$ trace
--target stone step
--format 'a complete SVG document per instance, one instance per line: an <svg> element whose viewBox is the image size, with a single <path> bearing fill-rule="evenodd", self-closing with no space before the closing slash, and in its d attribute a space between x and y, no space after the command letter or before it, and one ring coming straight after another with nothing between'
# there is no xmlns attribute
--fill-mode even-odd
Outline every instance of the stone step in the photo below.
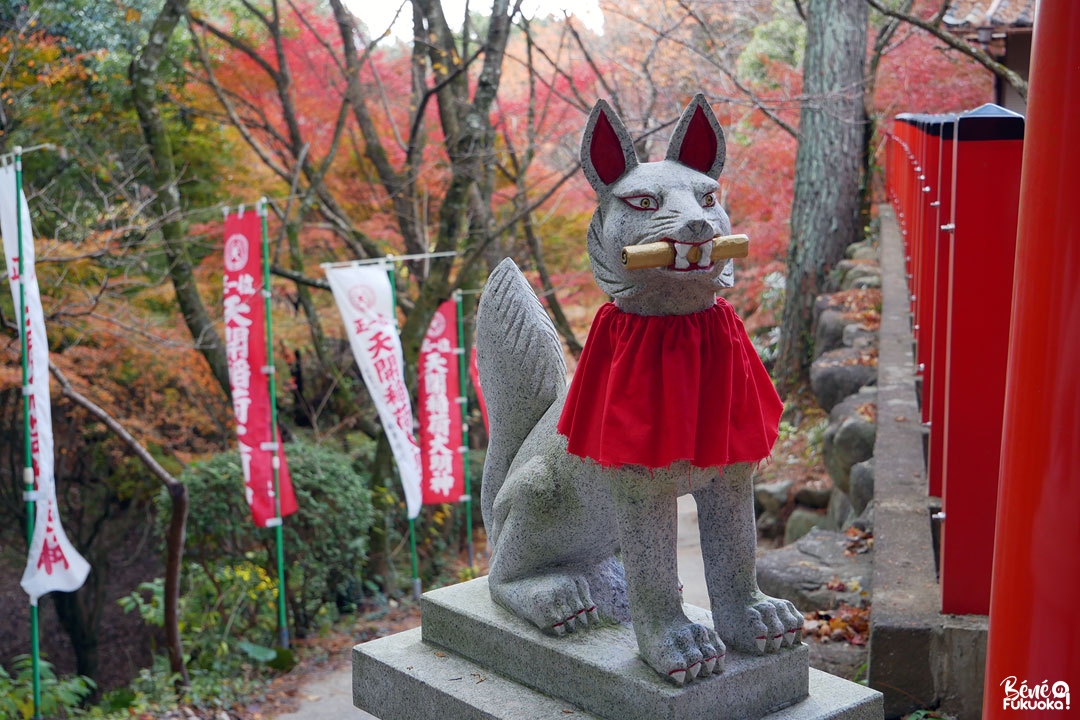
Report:
<svg viewBox="0 0 1080 720"><path fill-rule="evenodd" d="M566 702L551 698L483 668L437 646L422 641L420 627L353 647L353 701L355 706L383 720L508 720L599 719Z"/></svg>
<svg viewBox="0 0 1080 720"><path fill-rule="evenodd" d="M603 719L570 703L552 698L490 671L438 646L422 641L420 627L353 647L353 700L355 705L384 720L596 720ZM761 720L879 720L883 717L881 693L814 669L809 669L809 696L796 704L766 716ZM739 719L724 708L720 697L704 718Z"/></svg>

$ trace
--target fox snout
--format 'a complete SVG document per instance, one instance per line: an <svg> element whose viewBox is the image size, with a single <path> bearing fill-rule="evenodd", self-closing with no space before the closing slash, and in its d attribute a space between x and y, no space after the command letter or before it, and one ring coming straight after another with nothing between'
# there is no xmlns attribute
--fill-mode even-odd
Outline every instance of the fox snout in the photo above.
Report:
<svg viewBox="0 0 1080 720"><path fill-rule="evenodd" d="M686 243L695 244L712 239L717 234L717 230L710 221L705 218L699 218L687 221L679 233L680 237L672 238Z"/></svg>

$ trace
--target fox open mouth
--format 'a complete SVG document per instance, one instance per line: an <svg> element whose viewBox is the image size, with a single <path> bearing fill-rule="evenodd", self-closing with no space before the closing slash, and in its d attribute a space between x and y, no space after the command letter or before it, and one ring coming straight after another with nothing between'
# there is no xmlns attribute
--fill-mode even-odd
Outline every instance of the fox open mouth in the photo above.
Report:
<svg viewBox="0 0 1080 720"><path fill-rule="evenodd" d="M668 267L681 272L689 272L695 270L706 270L712 267L713 263L711 256L712 239L696 243L680 243L665 237L663 241L671 244L675 252L674 263Z"/></svg>

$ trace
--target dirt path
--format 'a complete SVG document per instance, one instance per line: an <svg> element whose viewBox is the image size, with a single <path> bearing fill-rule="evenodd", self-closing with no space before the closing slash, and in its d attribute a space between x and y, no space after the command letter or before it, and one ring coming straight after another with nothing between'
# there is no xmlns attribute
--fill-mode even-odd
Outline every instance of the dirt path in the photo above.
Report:
<svg viewBox="0 0 1080 720"><path fill-rule="evenodd" d="M376 717L353 706L352 697L351 665L338 670L330 671L313 678L300 687L297 696L300 700L300 706L296 711L276 716L279 720L306 720L342 718L352 720L370 719Z"/></svg>

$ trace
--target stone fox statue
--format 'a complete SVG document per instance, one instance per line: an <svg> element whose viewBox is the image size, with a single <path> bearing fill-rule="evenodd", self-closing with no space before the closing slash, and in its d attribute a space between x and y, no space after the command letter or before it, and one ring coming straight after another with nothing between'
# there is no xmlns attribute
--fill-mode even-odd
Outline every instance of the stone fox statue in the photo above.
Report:
<svg viewBox="0 0 1080 720"><path fill-rule="evenodd" d="M599 310L570 388L558 335L527 281L509 258L490 275L480 303L477 322L478 366L489 409L490 439L480 503L491 549L489 588L495 602L551 635L586 632L603 618L632 623L643 660L678 685L723 670L726 648L749 654L771 653L800 642L803 618L790 602L765 596L756 585L752 473L757 462L767 457L776 438L782 404L730 304L716 297L717 288L730 284L730 266L712 260L707 250L716 236L730 233L730 221L716 198L725 155L724 135L704 96L698 94L682 114L664 161L639 163L628 131L606 102L598 101L588 120L580 153L584 172L600 199L588 231L587 246L596 283L614 299ZM690 492L696 500L714 629L689 621L683 612L676 558L677 496ZM674 262L668 267L627 270L619 260L623 247L661 241L673 244Z"/></svg>

